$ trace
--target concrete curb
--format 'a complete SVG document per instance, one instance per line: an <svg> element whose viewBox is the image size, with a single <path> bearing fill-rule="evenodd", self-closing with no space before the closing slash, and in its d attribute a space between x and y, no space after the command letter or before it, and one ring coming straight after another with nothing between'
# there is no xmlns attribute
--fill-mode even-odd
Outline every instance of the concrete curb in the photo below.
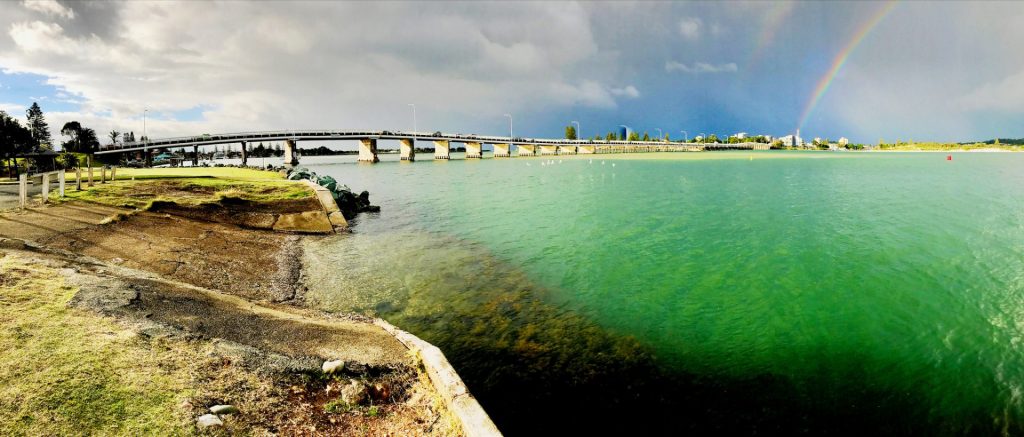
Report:
<svg viewBox="0 0 1024 437"><path fill-rule="evenodd" d="M327 215L330 222L336 229L347 229L348 225L347 221L342 214L330 191L323 187L309 180L301 180L313 190L316 196Z"/></svg>
<svg viewBox="0 0 1024 437"><path fill-rule="evenodd" d="M440 349L410 333L400 330L383 319L375 318L374 323L384 329L411 350L421 359L432 384L442 398L448 408L458 420L466 437L490 437L502 435L477 400L469 393L468 389L442 353Z"/></svg>

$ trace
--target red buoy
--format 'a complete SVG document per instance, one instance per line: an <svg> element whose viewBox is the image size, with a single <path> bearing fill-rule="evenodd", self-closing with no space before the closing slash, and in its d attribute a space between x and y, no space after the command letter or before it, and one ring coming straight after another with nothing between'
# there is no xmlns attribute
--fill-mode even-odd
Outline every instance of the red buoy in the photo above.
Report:
<svg viewBox="0 0 1024 437"><path fill-rule="evenodd" d="M952 159L952 155L947 155L947 161L951 161Z"/></svg>

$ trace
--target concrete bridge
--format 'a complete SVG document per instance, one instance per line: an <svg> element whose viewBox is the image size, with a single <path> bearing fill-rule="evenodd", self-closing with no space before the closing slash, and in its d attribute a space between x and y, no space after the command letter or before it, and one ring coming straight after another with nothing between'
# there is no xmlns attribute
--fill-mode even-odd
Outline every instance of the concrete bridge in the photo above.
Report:
<svg viewBox="0 0 1024 437"><path fill-rule="evenodd" d="M297 141L357 141L359 145L359 162L378 162L377 145L378 140L397 140L400 144L401 161L412 161L416 160L416 143L420 141L432 142L434 149L433 159L450 159L451 143L460 143L464 145L467 159L483 158L483 144L492 144L495 158L522 156L663 152L691 152L711 150L768 150L768 144L750 143L732 144L712 143L702 144L659 141L620 141L549 139L418 132L301 130L233 133L157 139L124 143L116 146L101 147L95 154L109 154L135 152L144 153L148 162L152 150L173 148L194 147L193 164L197 164L198 147L225 144L241 144L242 164L247 164L247 144L256 141L284 141L284 163L290 166L298 164Z"/></svg>

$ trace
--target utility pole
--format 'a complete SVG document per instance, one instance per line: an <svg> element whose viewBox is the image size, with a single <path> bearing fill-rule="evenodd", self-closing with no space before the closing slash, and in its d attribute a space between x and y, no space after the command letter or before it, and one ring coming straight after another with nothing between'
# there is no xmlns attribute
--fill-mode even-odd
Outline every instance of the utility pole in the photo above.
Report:
<svg viewBox="0 0 1024 437"><path fill-rule="evenodd" d="M407 105L412 107L412 111L414 124L413 141L412 145L414 150L415 150L416 140L418 128L417 129L416 112L416 108L415 104L411 103Z"/></svg>
<svg viewBox="0 0 1024 437"><path fill-rule="evenodd" d="M580 125L578 121L571 121L571 124L575 124L576 126L576 140L580 140L582 137L580 127Z"/></svg>

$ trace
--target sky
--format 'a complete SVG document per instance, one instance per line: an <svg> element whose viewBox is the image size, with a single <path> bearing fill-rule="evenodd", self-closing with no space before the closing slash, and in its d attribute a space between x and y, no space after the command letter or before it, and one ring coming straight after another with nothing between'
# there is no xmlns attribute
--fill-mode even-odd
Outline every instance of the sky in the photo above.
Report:
<svg viewBox="0 0 1024 437"><path fill-rule="evenodd" d="M602 135L624 125L655 136L659 129L673 137L738 133L787 135L799 128L804 138L848 138L855 142L901 141L958 141L1024 137L1024 2L585 2L169 2L23 1L0 4L0 109L20 118L33 101L41 105L57 139L61 124L74 119L102 134L111 130L145 132L152 138L245 131L304 129L412 130L414 103L419 131L506 135L511 113L516 137L562 137L566 125L578 120L582 136Z"/></svg>

